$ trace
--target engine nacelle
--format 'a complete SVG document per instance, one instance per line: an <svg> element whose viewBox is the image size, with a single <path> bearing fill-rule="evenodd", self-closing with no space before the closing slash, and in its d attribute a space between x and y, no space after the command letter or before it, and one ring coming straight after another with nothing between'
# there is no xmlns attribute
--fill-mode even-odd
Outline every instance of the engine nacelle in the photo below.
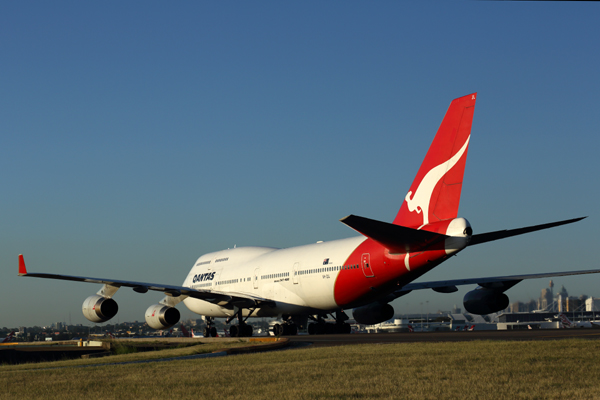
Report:
<svg viewBox="0 0 600 400"><path fill-rule="evenodd" d="M90 321L96 323L100 323L108 321L116 315L118 311L118 306L115 300L97 295L93 295L85 299L82 307L83 315Z"/></svg>
<svg viewBox="0 0 600 400"><path fill-rule="evenodd" d="M465 310L473 314L482 315L493 313L507 308L509 304L509 299L507 295L502 292L496 290L483 288L478 288L467 293L464 297L463 302Z"/></svg>
<svg viewBox="0 0 600 400"><path fill-rule="evenodd" d="M179 322L180 317L180 313L176 308L167 306L162 304L156 304L151 306L146 310L145 317L146 321L150 327L157 330L162 329L167 329L173 326Z"/></svg>
<svg viewBox="0 0 600 400"><path fill-rule="evenodd" d="M357 323L368 325L371 325L383 322L393 318L394 314L394 308L389 304L375 303L353 309L352 314Z"/></svg>

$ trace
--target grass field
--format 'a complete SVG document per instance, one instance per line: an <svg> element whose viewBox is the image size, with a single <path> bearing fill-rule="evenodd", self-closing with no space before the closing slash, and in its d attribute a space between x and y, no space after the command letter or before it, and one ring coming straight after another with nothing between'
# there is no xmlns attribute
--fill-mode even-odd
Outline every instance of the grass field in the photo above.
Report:
<svg viewBox="0 0 600 400"><path fill-rule="evenodd" d="M290 399L403 399L475 398L480 399L554 399L558 398L591 399L600 398L600 341L570 339L554 341L499 342L478 341L453 343L419 343L341 346L325 348L309 348L207 359L139 364L34 370L29 366L0 366L0 398L89 399L219 399L223 398ZM57 363L37 364L49 368ZM71 361L64 361L61 365L70 365ZM116 356L125 359L132 355ZM192 347L176 351L190 351Z"/></svg>
<svg viewBox="0 0 600 400"><path fill-rule="evenodd" d="M0 372L7 370L15 371L20 370L42 369L79 366L112 363L149 360L178 357L200 354L210 353L226 349L238 347L244 347L263 344L259 342L255 343L251 343L247 341L232 341L204 343L194 345L189 342L185 343L181 343L178 347L158 351L138 352L135 349L135 345L141 346L161 343L159 341L149 342L138 341L132 345L126 341L117 340L112 343L112 350L116 355L108 357L85 359L75 359L52 362L44 362L24 364L8 365L0 366Z"/></svg>

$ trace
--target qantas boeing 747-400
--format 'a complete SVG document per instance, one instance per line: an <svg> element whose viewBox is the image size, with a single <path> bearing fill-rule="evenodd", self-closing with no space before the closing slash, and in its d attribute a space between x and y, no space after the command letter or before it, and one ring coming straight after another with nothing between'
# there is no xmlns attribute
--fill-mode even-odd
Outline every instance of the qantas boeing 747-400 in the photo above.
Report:
<svg viewBox="0 0 600 400"><path fill-rule="evenodd" d="M524 279L595 273L600 270L574 271L413 283L416 279L467 247L495 240L576 222L579 218L516 229L474 234L468 221L457 216L476 100L476 93L453 100L393 223L388 223L353 215L345 217L340 221L362 235L355 237L283 249L267 247L239 247L203 255L196 261L180 286L155 283L28 272L20 254L18 275L103 284L102 288L83 302L83 314L90 321L101 324L117 315L118 307L113 297L120 288L128 287L139 293L157 291L166 294L163 300L147 309L145 316L148 325L155 329L167 329L179 321L181 313L174 307L181 302L193 312L203 316L208 323L204 336L215 336L214 318L227 318L227 323L237 320L230 328L230 336L252 336L252 328L246 321L248 317L281 317L284 323L275 327L276 334L293 335L306 327L310 334L335 333L350 333L350 327L345 310L352 310L353 318L360 324L375 324L392 318L395 310L389 303L415 289L430 289L443 293L456 292L458 285L475 284L480 286L464 295L464 306L467 311L476 314L489 314L506 308L510 301L504 292ZM324 318L332 314L336 323L326 323Z"/></svg>

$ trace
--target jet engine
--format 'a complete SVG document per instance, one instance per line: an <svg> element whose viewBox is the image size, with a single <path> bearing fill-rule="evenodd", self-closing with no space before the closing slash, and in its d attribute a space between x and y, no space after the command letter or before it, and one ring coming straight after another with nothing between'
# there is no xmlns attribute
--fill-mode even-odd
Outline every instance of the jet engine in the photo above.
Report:
<svg viewBox="0 0 600 400"><path fill-rule="evenodd" d="M353 309L352 314L357 323L369 325L380 323L388 320L394 317L394 308L389 304L375 303Z"/></svg>
<svg viewBox="0 0 600 400"><path fill-rule="evenodd" d="M83 314L89 321L96 323L100 323L108 321L116 315L118 311L118 306L115 300L97 295L93 295L84 300L82 308Z"/></svg>
<svg viewBox="0 0 600 400"><path fill-rule="evenodd" d="M149 326L154 329L167 329L175 325L179 321L180 317L180 313L176 308L167 306L162 304L156 304L149 307L146 311L145 315L145 319Z"/></svg>
<svg viewBox="0 0 600 400"><path fill-rule="evenodd" d="M501 291L480 287L467 293L464 297L463 302L465 310L473 314L483 315L493 313L507 308L509 304L509 297Z"/></svg>

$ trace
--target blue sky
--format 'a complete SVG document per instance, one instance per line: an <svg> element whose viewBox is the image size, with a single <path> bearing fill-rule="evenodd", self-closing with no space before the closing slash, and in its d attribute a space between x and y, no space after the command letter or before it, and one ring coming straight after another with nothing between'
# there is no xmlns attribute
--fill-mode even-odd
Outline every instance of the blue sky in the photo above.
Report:
<svg viewBox="0 0 600 400"><path fill-rule="evenodd" d="M17 254L24 253L29 270L180 284L198 255L236 245L292 246L355 235L337 220L351 213L385 221L392 221L452 98L479 92L459 215L469 219L476 233L590 215L579 224L470 248L427 275L426 280L598 268L595 255L598 219L599 123L599 5L595 3L530 2L380 2L373 5L360 2L180 2L174 5L161 2L31 2L4 4L0 19L0 210L0 261L2 266L0 326L43 325L58 322L87 323L81 312L81 302L99 289L99 285L17 278ZM461 304L466 288L457 294L413 293L394 302L397 312L445 309ZM159 293L140 295L124 288L117 295L120 321L143 320L144 309L163 298ZM600 276L555 279L573 294L600 296ZM547 280L525 282L506 292L512 300L536 299Z"/></svg>

